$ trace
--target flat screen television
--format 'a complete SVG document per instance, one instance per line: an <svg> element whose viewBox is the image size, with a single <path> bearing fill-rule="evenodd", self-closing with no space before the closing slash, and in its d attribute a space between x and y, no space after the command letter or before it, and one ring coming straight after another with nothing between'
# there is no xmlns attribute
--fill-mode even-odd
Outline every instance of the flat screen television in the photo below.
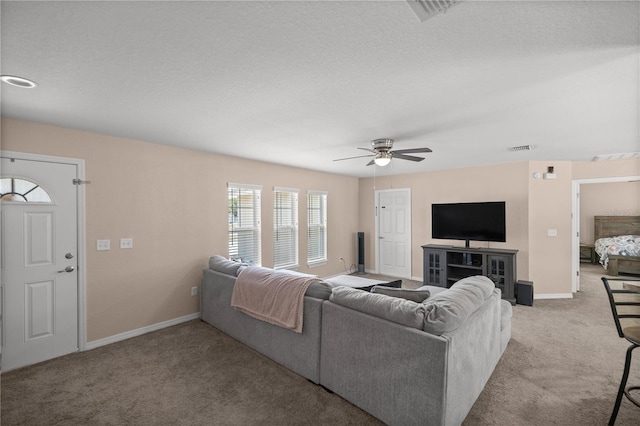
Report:
<svg viewBox="0 0 640 426"><path fill-rule="evenodd" d="M482 202L460 203L432 204L432 239L464 240L468 249L470 240L477 241L506 242L506 226L505 201L498 202Z"/></svg>

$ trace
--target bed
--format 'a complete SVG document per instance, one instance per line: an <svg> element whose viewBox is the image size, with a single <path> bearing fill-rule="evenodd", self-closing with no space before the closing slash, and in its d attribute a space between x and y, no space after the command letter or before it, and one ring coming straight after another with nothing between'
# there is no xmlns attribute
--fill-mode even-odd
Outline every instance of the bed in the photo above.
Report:
<svg viewBox="0 0 640 426"><path fill-rule="evenodd" d="M607 271L608 275L616 276L621 273L626 274L640 275L640 216L594 216L595 230L595 251L599 257L599 261Z"/></svg>

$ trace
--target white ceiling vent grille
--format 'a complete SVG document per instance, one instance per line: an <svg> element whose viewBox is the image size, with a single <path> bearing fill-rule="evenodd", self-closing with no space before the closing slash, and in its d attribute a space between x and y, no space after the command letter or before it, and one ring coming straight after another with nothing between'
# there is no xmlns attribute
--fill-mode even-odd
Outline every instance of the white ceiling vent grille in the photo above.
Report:
<svg viewBox="0 0 640 426"><path fill-rule="evenodd" d="M613 160L636 159L640 159L640 152L631 152L629 153L607 154L599 155L594 157L592 161L601 161Z"/></svg>
<svg viewBox="0 0 640 426"><path fill-rule="evenodd" d="M461 1L462 0L407 0L414 12L422 22L440 13L445 13L448 9Z"/></svg>
<svg viewBox="0 0 640 426"><path fill-rule="evenodd" d="M533 145L522 145L520 146L508 147L509 151L515 152L520 151L527 151L535 149Z"/></svg>

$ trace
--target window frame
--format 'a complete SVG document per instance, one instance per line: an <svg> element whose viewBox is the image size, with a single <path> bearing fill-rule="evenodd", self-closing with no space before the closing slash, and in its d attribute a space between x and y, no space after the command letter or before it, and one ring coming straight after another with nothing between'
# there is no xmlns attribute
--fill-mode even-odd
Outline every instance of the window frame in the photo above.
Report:
<svg viewBox="0 0 640 426"><path fill-rule="evenodd" d="M245 263L258 266L262 266L261 251L262 236L261 233L261 199L262 185L228 183L227 188L228 228L228 257L234 260L240 260ZM243 224L241 219L243 216L241 211L242 205L236 205L237 212L233 211L232 201L234 197L251 196L251 202L247 209L252 209L253 211L249 218L250 225ZM250 241L251 245L250 259L243 258L240 252L240 235L251 235ZM233 216L239 218L239 225L235 226L236 220L232 219ZM231 249L235 244L236 250ZM238 192L234 195L234 191Z"/></svg>
<svg viewBox="0 0 640 426"><path fill-rule="evenodd" d="M328 191L308 190L307 195L307 266L311 268L327 264L328 259L328 228L327 224L328 208ZM313 249L318 252L323 252L316 256L311 258L311 253L312 249L310 236L313 230L321 230L322 235L321 248L315 247ZM312 223L311 216L313 211L319 211L319 223ZM311 206L312 199L316 197L320 197L319 207L317 208Z"/></svg>
<svg viewBox="0 0 640 426"><path fill-rule="evenodd" d="M299 216L298 214L299 190L291 188L274 187L273 217L274 221L273 250L274 259L273 260L273 269L284 269L297 270L299 267ZM277 254L283 248L278 246L280 242L283 242L282 246L288 248L289 256L286 262L277 263ZM290 194L291 196L287 206L278 205L280 198L278 194ZM281 230L289 230L285 234L291 235L286 244L278 238ZM290 211L290 219L289 223L283 223L282 220L285 215L282 214L285 209Z"/></svg>

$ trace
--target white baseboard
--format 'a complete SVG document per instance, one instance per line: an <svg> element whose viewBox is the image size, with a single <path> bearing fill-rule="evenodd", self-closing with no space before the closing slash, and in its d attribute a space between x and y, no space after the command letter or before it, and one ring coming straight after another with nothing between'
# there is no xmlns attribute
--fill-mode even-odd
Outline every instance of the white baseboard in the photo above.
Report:
<svg viewBox="0 0 640 426"><path fill-rule="evenodd" d="M189 321L200 318L200 311L192 314L158 323L108 337L92 341L86 344L85 350L89 350L93 349L120 341L139 336L148 333Z"/></svg>
<svg viewBox="0 0 640 426"><path fill-rule="evenodd" d="M573 294L571 293L558 293L556 294L534 294L534 299L569 299L573 298Z"/></svg>

